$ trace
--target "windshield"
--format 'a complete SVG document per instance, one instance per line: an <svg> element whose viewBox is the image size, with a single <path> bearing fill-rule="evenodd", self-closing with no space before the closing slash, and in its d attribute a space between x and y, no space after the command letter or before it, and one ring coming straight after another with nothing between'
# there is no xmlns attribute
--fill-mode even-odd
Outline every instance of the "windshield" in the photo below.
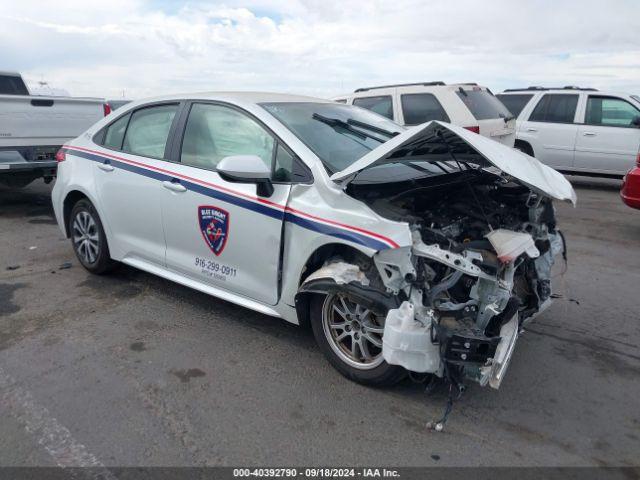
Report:
<svg viewBox="0 0 640 480"><path fill-rule="evenodd" d="M456 93L477 120L482 120L504 118L512 118L513 116L509 110L494 96L489 91L480 89L466 90L461 87Z"/></svg>
<svg viewBox="0 0 640 480"><path fill-rule="evenodd" d="M275 117L290 130L319 157L331 174L345 169L357 160L389 139L395 134L404 131L403 127L384 117L359 107L334 103L300 102L302 103L262 103L262 107Z"/></svg>

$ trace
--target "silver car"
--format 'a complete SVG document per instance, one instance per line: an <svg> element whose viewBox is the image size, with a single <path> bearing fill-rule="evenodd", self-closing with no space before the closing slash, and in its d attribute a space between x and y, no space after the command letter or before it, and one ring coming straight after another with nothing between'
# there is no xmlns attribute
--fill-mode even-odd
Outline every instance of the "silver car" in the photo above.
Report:
<svg viewBox="0 0 640 480"><path fill-rule="evenodd" d="M57 220L85 269L97 274L107 273L118 261L256 311L295 323L310 324L321 350L336 369L357 382L378 385L394 383L409 371L431 373L457 382L469 379L499 387L522 325L548 306L551 300L551 266L565 247L554 218L553 200L575 202L574 190L560 174L531 157L462 128L435 121L407 129L379 115L357 107L307 97L262 93L210 93L165 97L126 104L58 152L58 178L52 194Z"/></svg>

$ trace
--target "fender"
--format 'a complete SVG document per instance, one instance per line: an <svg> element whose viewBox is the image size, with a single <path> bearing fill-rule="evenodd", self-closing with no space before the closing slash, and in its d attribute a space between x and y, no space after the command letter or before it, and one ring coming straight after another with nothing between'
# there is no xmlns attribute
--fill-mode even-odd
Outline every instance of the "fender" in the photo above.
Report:
<svg viewBox="0 0 640 480"><path fill-rule="evenodd" d="M304 310L308 303L308 296L313 293L322 294L347 293L359 303L379 315L386 315L388 310L396 308L400 305L399 299L394 295L379 290L371 286L369 280L358 266L344 262L335 262L326 265L309 276L300 287L295 297L295 303L299 318L304 318Z"/></svg>

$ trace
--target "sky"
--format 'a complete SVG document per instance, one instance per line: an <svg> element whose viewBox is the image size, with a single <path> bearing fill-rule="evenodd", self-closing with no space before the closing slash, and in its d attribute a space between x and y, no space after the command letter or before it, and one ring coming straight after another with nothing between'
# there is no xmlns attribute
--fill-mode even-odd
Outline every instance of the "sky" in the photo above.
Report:
<svg viewBox="0 0 640 480"><path fill-rule="evenodd" d="M175 1L167 0L60 0L56 1L0 0L0 70L20 71L31 86L45 80L51 87L64 89L74 95L132 99L171 93L225 90L252 90L286 92L330 97L373 85L441 80L449 83L474 81L495 91L531 85L575 85L640 94L640 0L421 0L366 1L316 0Z"/></svg>

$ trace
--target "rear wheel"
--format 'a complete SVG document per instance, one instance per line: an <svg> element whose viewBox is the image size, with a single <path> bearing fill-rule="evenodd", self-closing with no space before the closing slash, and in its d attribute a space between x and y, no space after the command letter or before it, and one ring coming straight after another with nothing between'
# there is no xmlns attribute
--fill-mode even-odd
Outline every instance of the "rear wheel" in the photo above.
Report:
<svg viewBox="0 0 640 480"><path fill-rule="evenodd" d="M77 257L81 264L89 271L96 274L102 274L112 270L116 263L111 259L104 230L98 214L91 202L86 199L82 199L75 204L71 212L69 220L69 230L73 247Z"/></svg>
<svg viewBox="0 0 640 480"><path fill-rule="evenodd" d="M404 377L406 372L402 367L387 364L382 355L382 338L384 327L385 316L376 315L371 311L350 298L347 294L336 293L325 295L314 295L310 305L312 327L317 343L331 364L347 378L363 384L378 386L388 386L396 383Z"/></svg>

